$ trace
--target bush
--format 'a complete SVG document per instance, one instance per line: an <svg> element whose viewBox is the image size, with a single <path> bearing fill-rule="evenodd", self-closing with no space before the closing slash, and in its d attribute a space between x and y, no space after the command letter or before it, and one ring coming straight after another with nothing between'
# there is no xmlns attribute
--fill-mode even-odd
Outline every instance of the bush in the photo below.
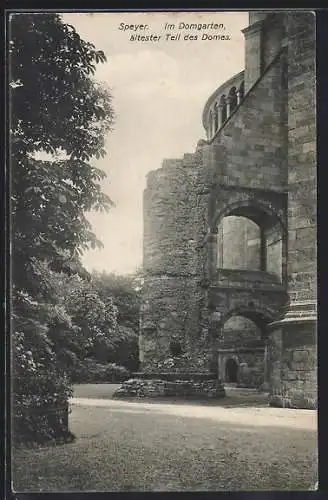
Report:
<svg viewBox="0 0 328 500"><path fill-rule="evenodd" d="M114 383L117 382L122 382L126 380L130 377L130 373L129 372L125 367L117 365L114 363L109 363L106 368L105 373L106 380Z"/></svg>
<svg viewBox="0 0 328 500"><path fill-rule="evenodd" d="M14 441L16 445L22 443L34 443L43 444L49 442L66 442L75 440L75 436L69 431L68 416L70 412L68 402L60 406L49 407L33 407L25 408L20 412L15 411L14 420Z"/></svg>
<svg viewBox="0 0 328 500"><path fill-rule="evenodd" d="M113 383L122 382L128 379L130 375L129 371L124 367L113 363L101 364L94 360L90 359L86 359L71 370L70 376L73 383Z"/></svg>
<svg viewBox="0 0 328 500"><path fill-rule="evenodd" d="M112 363L126 367L130 371L137 371L139 367L139 357L138 334L131 328L126 327L123 325L118 325L118 334L113 351L112 359L107 359Z"/></svg>
<svg viewBox="0 0 328 500"><path fill-rule="evenodd" d="M70 383L65 373L57 363L54 355L50 348L49 340L45 334L45 330L35 322L30 325L34 332L30 332L26 321L25 328L26 334L14 330L12 334L13 360L12 366L13 384L13 432L15 444L22 442L37 442L42 443L48 441L61 439L65 440L74 438L68 429L68 401L72 394ZM32 340L27 334L31 334Z"/></svg>

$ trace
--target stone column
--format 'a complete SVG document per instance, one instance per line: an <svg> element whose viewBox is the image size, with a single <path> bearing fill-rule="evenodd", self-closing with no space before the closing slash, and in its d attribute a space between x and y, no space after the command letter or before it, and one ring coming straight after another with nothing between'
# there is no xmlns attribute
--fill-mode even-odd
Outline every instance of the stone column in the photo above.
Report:
<svg viewBox="0 0 328 500"><path fill-rule="evenodd" d="M218 349L219 341L222 336L221 312L216 311L212 311L209 318L209 335L210 347L212 354L211 358L209 361L209 371L218 375Z"/></svg>
<svg viewBox="0 0 328 500"><path fill-rule="evenodd" d="M216 228L212 228L210 233L208 234L207 239L207 275L209 279L211 279L216 275L217 267L217 239L218 229Z"/></svg>
<svg viewBox="0 0 328 500"><path fill-rule="evenodd" d="M226 104L227 102L227 117L228 119L231 113L231 104L230 97L227 97Z"/></svg>
<svg viewBox="0 0 328 500"><path fill-rule="evenodd" d="M208 131L209 139L212 139L213 135L213 120L212 113L210 110L209 114Z"/></svg>
<svg viewBox="0 0 328 500"><path fill-rule="evenodd" d="M222 104L219 104L218 107L218 129L220 129L222 125L222 108L223 108Z"/></svg>
<svg viewBox="0 0 328 500"><path fill-rule="evenodd" d="M270 387L269 374L269 350L268 339L265 340L264 357L264 374L262 390L265 391L269 391Z"/></svg>
<svg viewBox="0 0 328 500"><path fill-rule="evenodd" d="M274 406L283 406L280 399L282 392L281 374L282 356L282 331L280 327L279 323L272 325L272 330L270 333L268 340L269 374L270 396L270 403Z"/></svg>
<svg viewBox="0 0 328 500"><path fill-rule="evenodd" d="M267 269L267 248L266 243L265 230L262 228L260 228L260 267L261 271L266 271Z"/></svg>
<svg viewBox="0 0 328 500"><path fill-rule="evenodd" d="M222 221L218 229L217 249L217 266L222 269L224 265L223 253L224 247L223 249L224 242L223 223L223 221Z"/></svg>

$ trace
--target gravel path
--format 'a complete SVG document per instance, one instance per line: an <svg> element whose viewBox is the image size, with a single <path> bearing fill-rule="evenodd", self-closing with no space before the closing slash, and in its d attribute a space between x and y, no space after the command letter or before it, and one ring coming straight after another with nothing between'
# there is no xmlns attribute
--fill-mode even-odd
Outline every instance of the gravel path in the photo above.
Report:
<svg viewBox="0 0 328 500"><path fill-rule="evenodd" d="M202 418L210 419L217 422L222 422L253 426L276 427L316 430L317 426L317 415L315 411L309 410L299 410L265 407L230 407L226 408L221 406L206 406L194 404L169 404L152 402L136 401L112 400L81 398L74 398L70 401L73 406L109 408L112 411L118 411L128 413L141 413L150 412L170 415L187 418Z"/></svg>

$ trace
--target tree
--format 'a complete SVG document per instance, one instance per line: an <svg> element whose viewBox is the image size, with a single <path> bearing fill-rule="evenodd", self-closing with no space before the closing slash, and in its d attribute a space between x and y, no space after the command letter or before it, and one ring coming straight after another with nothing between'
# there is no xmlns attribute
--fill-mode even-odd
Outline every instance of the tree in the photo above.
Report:
<svg viewBox="0 0 328 500"><path fill-rule="evenodd" d="M102 299L97 288L93 282L82 280L79 286L70 292L69 296L66 301L66 307L74 323L79 329L78 341L75 345L75 352L81 361L86 358L93 358L100 362L108 362L112 359L118 334L117 309L114 304L112 298L109 296Z"/></svg>
<svg viewBox="0 0 328 500"><path fill-rule="evenodd" d="M58 303L58 285L63 274L83 274L87 278L79 259L85 249L100 245L84 213L91 210L108 210L113 203L101 190L100 181L106 174L92 165L92 159L105 156L104 143L106 134L112 129L114 121L111 92L94 80L96 65L106 60L104 53L96 49L91 43L83 41L73 27L62 22L58 13L28 14L12 14L10 21L9 46L11 183L13 312L14 382L16 409L22 413L21 400L33 406L36 398L40 405L45 403L66 400L69 394L69 385L63 373L54 336L74 335L74 326L63 305ZM47 161L41 159L45 154L49 155Z"/></svg>
<svg viewBox="0 0 328 500"><path fill-rule="evenodd" d="M113 273L108 273L104 271L101 274L94 271L92 274L94 280L97 284L100 294L103 298L111 296L118 310L118 322L125 327L131 328L138 333L139 327L140 290L139 288L138 275L120 275Z"/></svg>
<svg viewBox="0 0 328 500"><path fill-rule="evenodd" d="M140 294L140 271L130 275L120 275L113 273L102 272L102 273L93 272L92 276L100 295L104 299L110 296L118 312L117 318L119 325L115 344L116 348L114 352L114 361L126 367L132 371L137 371L139 364L139 348L138 344L139 326Z"/></svg>
<svg viewBox="0 0 328 500"><path fill-rule="evenodd" d="M90 246L100 245L84 213L92 209L101 210L110 208L111 201L101 190L99 182L106 174L89 163L91 158L105 155L104 136L113 126L113 115L110 92L96 83L92 77L97 62L103 62L105 57L102 51L96 51L92 44L82 41L73 27L63 23L57 14L17 14L12 17L10 26L11 134L13 246L16 250L13 271L16 284L23 276L21 253L27 257L39 255L42 259L51 255L51 265L60 269L62 265L76 261L78 255ZM36 156L42 151L53 155L52 161L40 161Z"/></svg>

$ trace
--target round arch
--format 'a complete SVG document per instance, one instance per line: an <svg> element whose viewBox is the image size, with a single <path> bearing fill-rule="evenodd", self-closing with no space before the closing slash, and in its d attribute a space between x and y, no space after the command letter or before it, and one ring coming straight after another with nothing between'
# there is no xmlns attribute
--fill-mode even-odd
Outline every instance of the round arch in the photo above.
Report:
<svg viewBox="0 0 328 500"><path fill-rule="evenodd" d="M247 306L240 306L229 310L221 317L220 322L220 328L223 328L224 324L233 316L242 316L252 321L261 331L263 336L265 332L267 326L275 320L277 319L278 313L267 308L262 308L252 307L249 305Z"/></svg>
<svg viewBox="0 0 328 500"><path fill-rule="evenodd" d="M214 217L214 222L213 226L216 228L225 217L233 215L238 216L245 217L253 221L260 227L269 227L278 222L280 225L283 233L285 233L286 229L285 223L278 214L276 210L273 209L270 203L265 204L262 202L251 200L240 200L235 202L226 204L217 211Z"/></svg>

